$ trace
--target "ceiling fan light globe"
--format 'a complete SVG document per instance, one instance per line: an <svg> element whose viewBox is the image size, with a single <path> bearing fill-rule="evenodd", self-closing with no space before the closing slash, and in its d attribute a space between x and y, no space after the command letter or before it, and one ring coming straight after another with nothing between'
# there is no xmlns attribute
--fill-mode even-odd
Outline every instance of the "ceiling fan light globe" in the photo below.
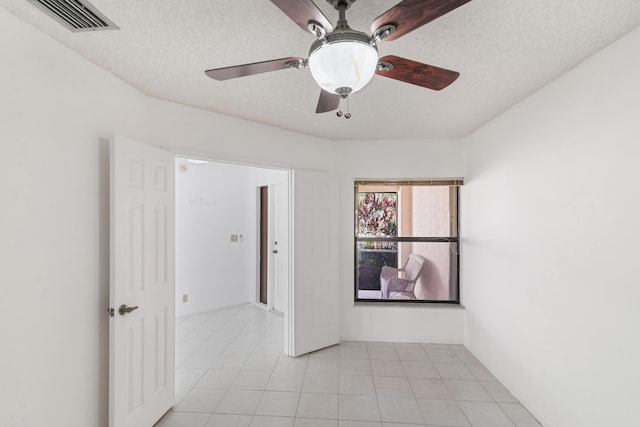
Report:
<svg viewBox="0 0 640 427"><path fill-rule="evenodd" d="M378 61L378 53L376 47L370 44L352 40L341 40L320 44L316 49L311 51L308 62L310 70L315 81L324 90L331 93L337 93L336 90L340 88L350 88L352 93L356 92L364 87L371 79L375 73Z"/></svg>

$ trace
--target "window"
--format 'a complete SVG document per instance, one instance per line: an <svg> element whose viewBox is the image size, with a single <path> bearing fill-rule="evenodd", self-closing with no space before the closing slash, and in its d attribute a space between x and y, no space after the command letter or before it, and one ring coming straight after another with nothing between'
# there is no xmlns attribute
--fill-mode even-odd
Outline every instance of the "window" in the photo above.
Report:
<svg viewBox="0 0 640 427"><path fill-rule="evenodd" d="M374 181L359 181L355 183L355 214L354 237L355 259L355 301L459 303L459 293L458 186L463 182L458 180L443 181L380 182Z"/></svg>

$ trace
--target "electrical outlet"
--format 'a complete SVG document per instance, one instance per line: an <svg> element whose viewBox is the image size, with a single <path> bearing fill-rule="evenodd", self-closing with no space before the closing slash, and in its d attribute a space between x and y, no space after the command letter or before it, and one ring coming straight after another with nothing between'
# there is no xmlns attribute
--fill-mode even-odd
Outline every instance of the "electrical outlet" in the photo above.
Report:
<svg viewBox="0 0 640 427"><path fill-rule="evenodd" d="M182 297L182 302L184 303L188 302L188 294L183 294Z"/></svg>

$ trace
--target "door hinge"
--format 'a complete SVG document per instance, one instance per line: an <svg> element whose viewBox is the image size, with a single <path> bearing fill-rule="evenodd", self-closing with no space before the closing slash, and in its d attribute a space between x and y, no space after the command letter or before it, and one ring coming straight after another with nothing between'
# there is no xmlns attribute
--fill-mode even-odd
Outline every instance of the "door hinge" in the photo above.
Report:
<svg viewBox="0 0 640 427"><path fill-rule="evenodd" d="M107 310L108 312L110 317L114 317L114 308L108 308Z"/></svg>

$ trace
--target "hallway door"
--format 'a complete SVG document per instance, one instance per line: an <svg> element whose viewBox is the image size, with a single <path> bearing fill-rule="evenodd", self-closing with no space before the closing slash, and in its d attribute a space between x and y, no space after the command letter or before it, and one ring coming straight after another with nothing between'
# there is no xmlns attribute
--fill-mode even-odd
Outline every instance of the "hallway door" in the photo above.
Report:
<svg viewBox="0 0 640 427"><path fill-rule="evenodd" d="M273 219L271 222L273 231L271 240L272 242L272 263L273 268L272 281L272 299L270 303L270 308L280 313L286 313L286 296L289 280L289 209L287 185L283 183L271 185Z"/></svg>

